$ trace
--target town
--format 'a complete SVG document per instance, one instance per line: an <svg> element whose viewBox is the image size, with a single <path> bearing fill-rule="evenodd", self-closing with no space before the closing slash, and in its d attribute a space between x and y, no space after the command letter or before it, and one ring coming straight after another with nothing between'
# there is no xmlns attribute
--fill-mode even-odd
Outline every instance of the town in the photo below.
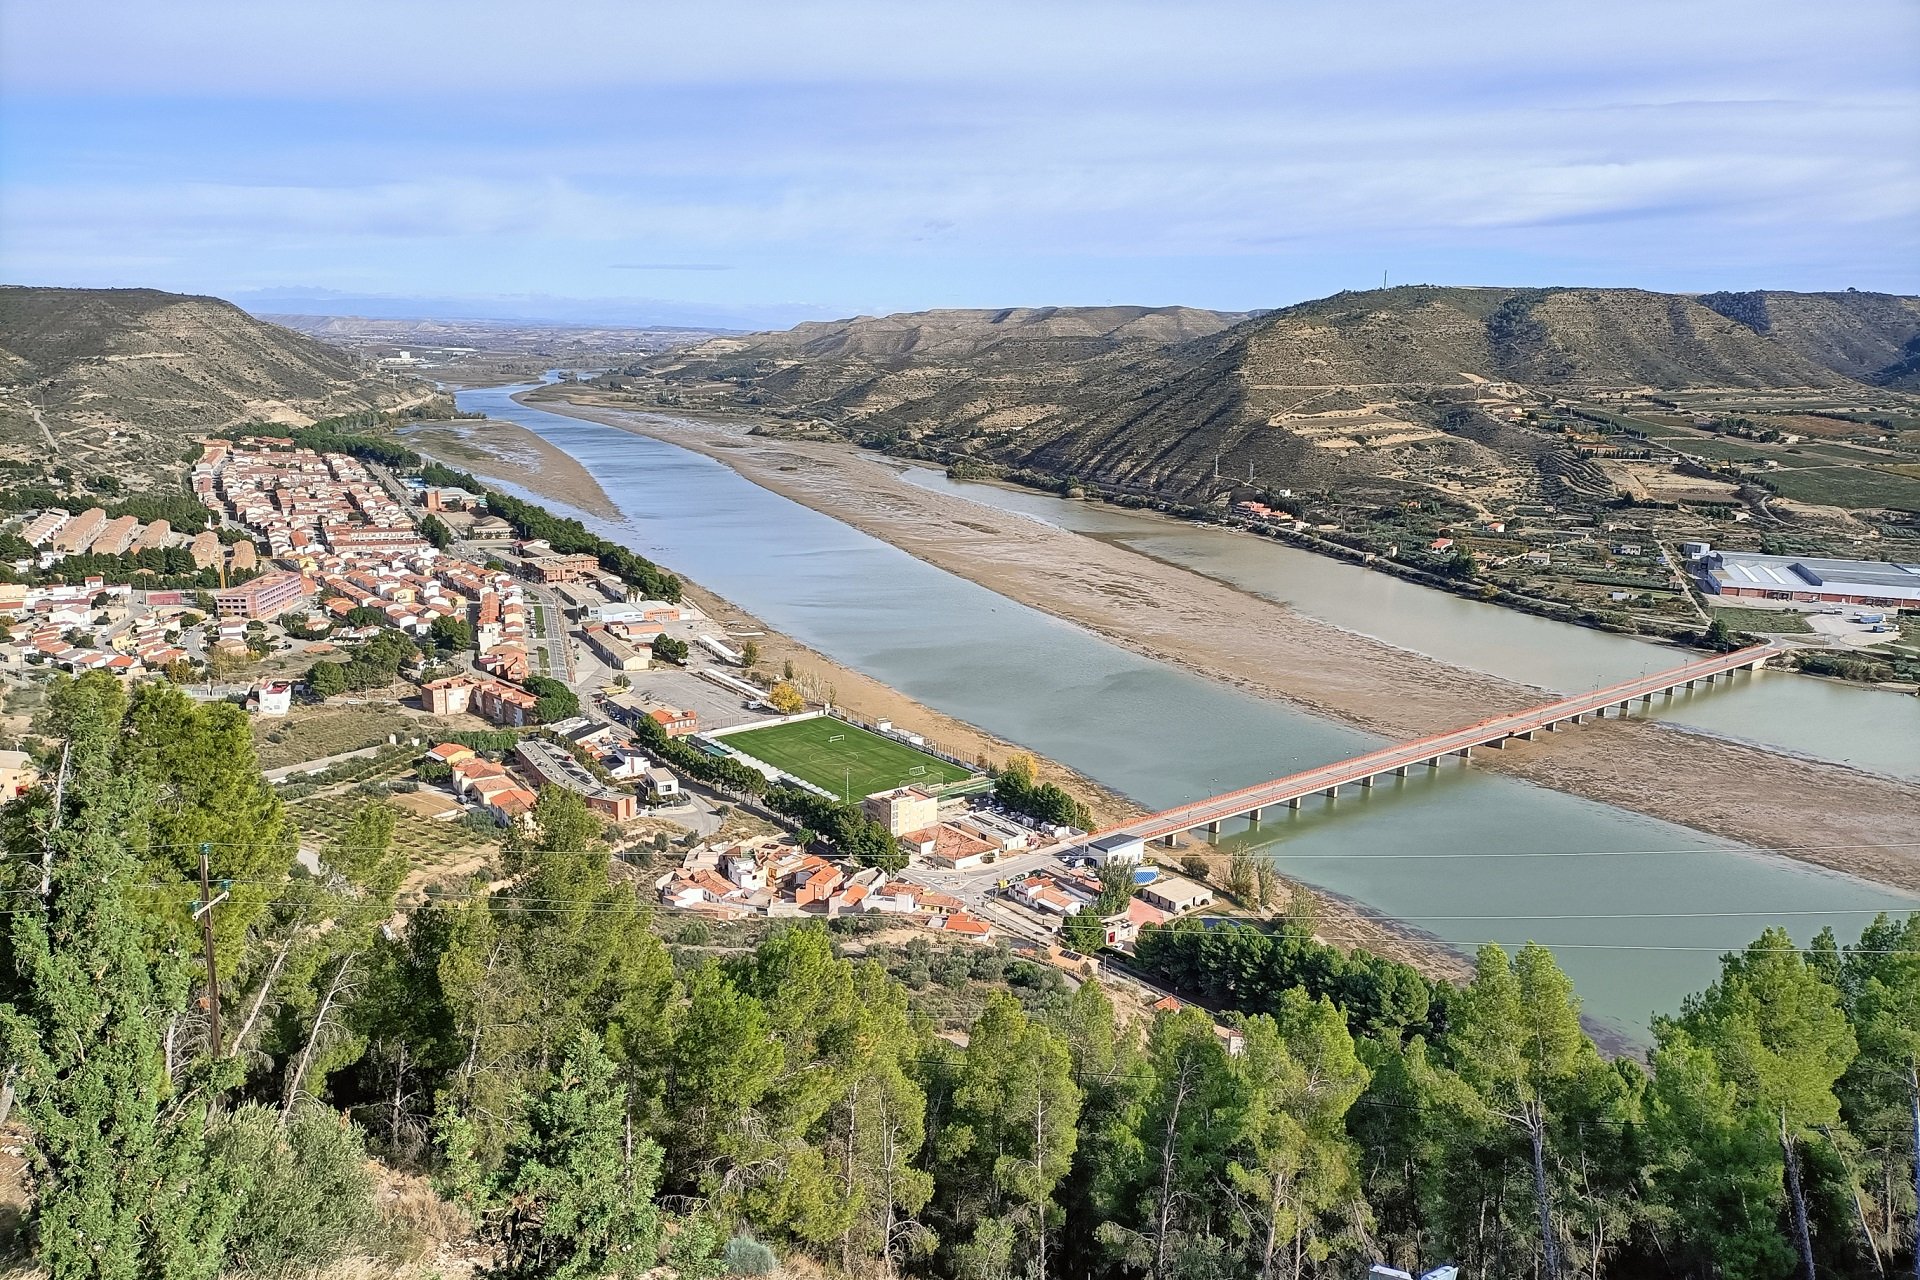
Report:
<svg viewBox="0 0 1920 1280"><path fill-rule="evenodd" d="M1148 864L1141 839L1090 839L1063 793L1038 804L1018 798L1032 784L1019 762L1001 779L886 721L869 726L828 703L811 704L791 676L760 671L753 636L729 634L686 600L647 598L595 556L522 536L472 488L428 482L346 453L304 448L286 436L203 440L187 481L209 527L175 534L167 523L56 508L18 514L12 527L34 554L13 564L15 576L46 581L0 583L0 671L18 685L57 671L171 679L196 699L234 702L259 722L299 721L402 690L410 714L385 741L271 768L267 775L301 810L317 850L346 811L308 796L333 781L389 787L413 820L491 842L531 825L543 789L573 792L604 824L614 847L640 849L661 908L721 919L885 914L972 943L1006 937L1078 966L1103 947L1124 954L1142 928L1210 907L1212 888ZM49 578L70 555L114 556L157 550L225 584L213 589L147 585L157 572L91 573L75 584ZM9 798L38 778L24 752L0 759ZM831 821L856 824L866 843L832 837ZM672 830L668 861L654 850Z"/></svg>

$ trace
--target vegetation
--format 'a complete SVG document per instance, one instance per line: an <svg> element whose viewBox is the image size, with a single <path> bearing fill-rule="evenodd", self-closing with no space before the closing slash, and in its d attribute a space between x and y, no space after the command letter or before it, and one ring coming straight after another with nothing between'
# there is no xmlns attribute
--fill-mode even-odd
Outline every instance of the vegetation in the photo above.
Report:
<svg viewBox="0 0 1920 1280"><path fill-rule="evenodd" d="M1093 825L1089 809L1056 784L1036 782L1036 761L1030 753L1016 752L1010 757L995 779L995 796L1003 805L1047 823L1087 830Z"/></svg>
<svg viewBox="0 0 1920 1280"><path fill-rule="evenodd" d="M799 823L802 828L815 832L831 844L844 857L862 866L878 867L891 872L905 869L907 856L887 827L867 816L859 803L840 802L795 787L779 785L767 789L765 801L770 809Z"/></svg>
<svg viewBox="0 0 1920 1280"><path fill-rule="evenodd" d="M1410 1268L1453 1260L1467 1275L1755 1280L1909 1272L1913 1259L1914 1106L1920 1105L1920 917L1878 919L1853 947L1767 930L1672 1016L1655 1020L1650 1063L1606 1059L1580 1027L1579 1000L1545 948L1483 949L1472 981L1454 989L1398 965L1314 943L1306 927L1147 930L1138 962L1200 1002L1131 1026L1094 981L1069 991L1059 975L988 948L842 955L825 924L777 925L750 947L711 950L704 928L677 962L577 795L543 793L532 830L510 833L498 867L394 920L403 859L386 805L362 805L319 847L321 874L307 875L235 710L95 675L53 681L37 732L63 746L66 779L0 811L9 917L0 959L0 1032L33 1190L28 1235L36 1265L57 1278L306 1273L387 1245L365 1156L432 1176L507 1276L768 1274L784 1253L843 1274L1180 1280L1352 1276L1376 1259ZM204 1011L193 903L201 847L232 887L213 915L223 1001L218 1044ZM1002 985L963 1015L964 1049L938 1036L921 1003L951 1000L981 978ZM768 800L830 827L833 802L784 790Z"/></svg>
<svg viewBox="0 0 1920 1280"><path fill-rule="evenodd" d="M462 488L484 495L489 512L507 521L521 539L544 539L558 553L595 555L603 569L649 597L676 602L682 593L680 580L634 552L591 533L580 521L557 516L541 507L490 488L473 476L430 461L417 467L418 475L430 485Z"/></svg>
<svg viewBox="0 0 1920 1280"><path fill-rule="evenodd" d="M536 716L539 723L551 724L580 715L579 697L563 683L550 677L534 675L527 678L523 683L527 691L537 696Z"/></svg>
<svg viewBox="0 0 1920 1280"><path fill-rule="evenodd" d="M686 642L661 633L653 638L651 645L651 654L655 660L684 666L690 654L690 645Z"/></svg>
<svg viewBox="0 0 1920 1280"><path fill-rule="evenodd" d="M722 741L738 750L850 802L877 792L912 783L935 787L972 777L972 771L928 754L908 745L828 715L729 734Z"/></svg>

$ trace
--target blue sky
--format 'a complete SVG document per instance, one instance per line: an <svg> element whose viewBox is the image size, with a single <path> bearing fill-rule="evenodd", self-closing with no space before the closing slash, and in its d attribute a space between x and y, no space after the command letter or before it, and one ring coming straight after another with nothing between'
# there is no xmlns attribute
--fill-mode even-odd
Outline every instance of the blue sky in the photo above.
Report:
<svg viewBox="0 0 1920 1280"><path fill-rule="evenodd" d="M1906 0L1430 4L1349 0L826 4L446 3L0 2L0 275L13 282L154 287L221 294L261 307L755 325L928 307L1128 302L1247 309L1391 282L1626 285L1679 290L1764 287L1920 290L1920 6Z"/></svg>

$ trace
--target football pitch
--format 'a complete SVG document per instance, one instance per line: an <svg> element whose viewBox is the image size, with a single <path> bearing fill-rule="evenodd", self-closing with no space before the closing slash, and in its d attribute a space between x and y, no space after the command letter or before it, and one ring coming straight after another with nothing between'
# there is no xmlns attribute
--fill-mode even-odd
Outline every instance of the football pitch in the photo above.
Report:
<svg viewBox="0 0 1920 1280"><path fill-rule="evenodd" d="M832 793L856 801L868 794L908 784L941 785L972 777L974 771L948 763L909 746L828 716L723 735L717 740Z"/></svg>

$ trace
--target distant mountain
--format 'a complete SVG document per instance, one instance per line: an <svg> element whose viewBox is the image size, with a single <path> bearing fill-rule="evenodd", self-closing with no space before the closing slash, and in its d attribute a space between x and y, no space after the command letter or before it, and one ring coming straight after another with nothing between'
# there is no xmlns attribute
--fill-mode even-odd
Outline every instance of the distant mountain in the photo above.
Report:
<svg viewBox="0 0 1920 1280"><path fill-rule="evenodd" d="M1726 389L1759 392L1910 384L1919 374L1920 300L1872 294L1718 294L1702 298L1625 289L1408 287L1346 293L1248 317L1179 308L1097 308L919 313L816 324L693 345L658 358L652 372L690 384L725 379L755 406L827 421L851 436L1150 488L1207 489L1214 474L1265 477L1268 484L1396 486L1415 470L1481 477L1491 483L1553 450L1552 440L1483 411L1500 397L1534 391L1576 397L1612 390Z"/></svg>
<svg viewBox="0 0 1920 1280"><path fill-rule="evenodd" d="M352 357L332 346L261 321L223 300L142 289L89 290L0 286L0 377L12 385L0 402L8 444L43 451L48 438L89 464L121 457L144 463L156 442L175 441L186 433L257 420L301 425L331 414L392 405L421 396L423 388L368 372ZM164 443L166 461L179 457L178 444Z"/></svg>

